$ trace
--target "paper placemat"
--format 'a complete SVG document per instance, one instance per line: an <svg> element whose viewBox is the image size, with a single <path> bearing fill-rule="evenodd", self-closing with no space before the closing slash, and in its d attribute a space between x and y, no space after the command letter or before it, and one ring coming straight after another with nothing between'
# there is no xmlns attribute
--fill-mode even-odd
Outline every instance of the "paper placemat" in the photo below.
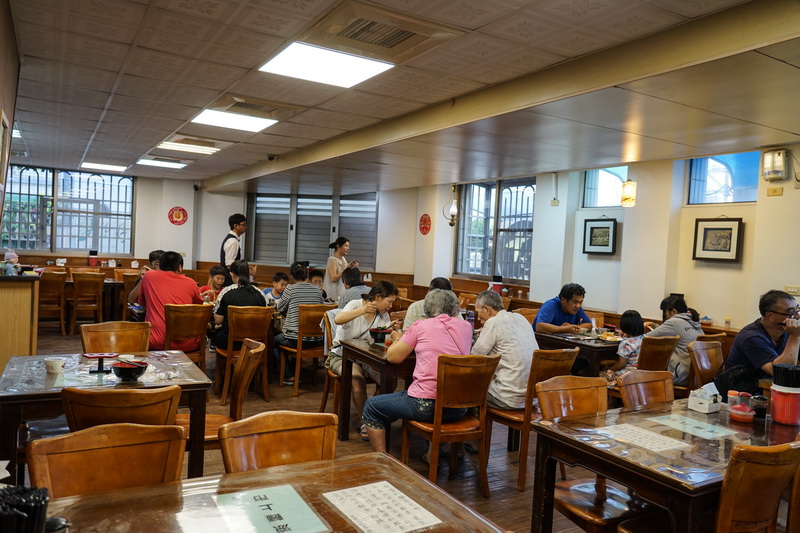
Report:
<svg viewBox="0 0 800 533"><path fill-rule="evenodd" d="M274 533L278 531L298 533L325 533L333 531L302 498L291 485L278 486L220 495L216 496L217 504L224 519L229 525L230 531L238 533Z"/></svg>
<svg viewBox="0 0 800 533"><path fill-rule="evenodd" d="M652 431L647 430L631 424L621 424L617 425L597 428L597 431L607 435L615 440L635 445L656 452L686 447L690 447L690 445L682 441L661 435Z"/></svg>

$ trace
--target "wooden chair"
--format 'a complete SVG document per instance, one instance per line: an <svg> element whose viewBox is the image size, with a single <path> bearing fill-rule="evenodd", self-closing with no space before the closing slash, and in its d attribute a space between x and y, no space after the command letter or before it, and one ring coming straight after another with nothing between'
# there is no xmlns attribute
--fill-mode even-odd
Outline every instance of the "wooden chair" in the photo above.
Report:
<svg viewBox="0 0 800 533"><path fill-rule="evenodd" d="M404 320L407 313L407 309L403 309L405 310L390 312L390 318L392 321L399 320Z"/></svg>
<svg viewBox="0 0 800 533"><path fill-rule="evenodd" d="M501 296L501 300L504 310L508 311L511 303L511 298L509 297Z"/></svg>
<svg viewBox="0 0 800 533"><path fill-rule="evenodd" d="M164 350L170 350L172 342L181 341L193 341L197 342L197 348L191 351L183 350L190 360L197 364L204 374L206 370L206 336L209 320L213 306L201 304L165 304L165 320L166 328L165 333Z"/></svg>
<svg viewBox="0 0 800 533"><path fill-rule="evenodd" d="M101 273L84 272L71 274L73 281L73 296L67 301L70 311L70 335L74 335L75 324L78 316L82 312L92 312L96 323L103 322L103 294L105 275Z"/></svg>
<svg viewBox="0 0 800 533"><path fill-rule="evenodd" d="M183 428L176 426L154 426L134 424L107 424L93 427L61 436L33 441L28 447L27 454L32 486L48 488L51 498L103 493L126 488L150 485L180 480L185 448L185 434Z"/></svg>
<svg viewBox="0 0 800 533"><path fill-rule="evenodd" d="M712 382L721 369L724 363L724 359L722 351L722 344L718 341L696 341L689 344L688 347L696 389L706 384Z"/></svg>
<svg viewBox="0 0 800 533"><path fill-rule="evenodd" d="M459 294L459 307L466 309L470 304L474 305L477 298L477 294L463 292Z"/></svg>
<svg viewBox="0 0 800 533"><path fill-rule="evenodd" d="M125 273L123 276L123 293L120 295L121 303L123 306L123 311L126 307L128 302L128 298L131 292L140 278L139 274L129 274Z"/></svg>
<svg viewBox="0 0 800 533"><path fill-rule="evenodd" d="M226 473L234 473L303 462L335 459L338 419L335 414L304 413L292 411L273 411L263 413L238 421L228 423L219 428L219 437Z"/></svg>
<svg viewBox="0 0 800 533"><path fill-rule="evenodd" d="M233 374L231 389L231 400L228 416L221 414L207 414L205 418L205 430L204 443L205 449L219 449L219 430L222 425L241 419L243 415L243 407L249 386L264 356L266 345L262 342L258 342L251 339L244 339L242 345ZM176 417L176 425L182 426L186 431L186 435L189 436L190 422L190 414L180 412Z"/></svg>
<svg viewBox="0 0 800 533"><path fill-rule="evenodd" d="M523 308L519 308L512 311L515 313L518 313L525 317L528 322L532 325L538 313L538 309Z"/></svg>
<svg viewBox="0 0 800 533"><path fill-rule="evenodd" d="M553 507L586 532L615 532L617 524L638 514L643 506L633 499L619 487L607 484L604 477L598 476L594 479L579 479L556 482ZM604 378L565 376L560 376L535 384L542 418L551 419L564 416L596 413L607 409L607 383Z"/></svg>
<svg viewBox="0 0 800 533"><path fill-rule="evenodd" d="M398 293L397 297L408 298L408 288L404 287L397 287Z"/></svg>
<svg viewBox="0 0 800 533"><path fill-rule="evenodd" d="M54 272L59 273L67 273L67 271L66 267L62 266L54 266L50 265L52 266L47 266L43 267L43 273L50 273Z"/></svg>
<svg viewBox="0 0 800 533"><path fill-rule="evenodd" d="M741 532L763 533L774 532L782 493L792 482L792 494L786 531L795 533L800 522L796 522L800 508L800 442L796 441L791 443L772 446L735 446L731 454L722 484L714 531L718 533ZM671 521L669 514L663 512L653 516L630 520L620 524L617 531L622 533L664 532L664 525Z"/></svg>
<svg viewBox="0 0 800 533"><path fill-rule="evenodd" d="M415 300L397 296L394 303L391 311L402 311L407 310L410 305L415 302Z"/></svg>
<svg viewBox="0 0 800 533"><path fill-rule="evenodd" d="M722 343L727 338L727 334L723 332L718 333L698 335L696 339L698 341L707 342L716 341Z"/></svg>
<svg viewBox="0 0 800 533"><path fill-rule="evenodd" d="M488 448L491 444L491 437L493 422L497 422L521 433L519 449L519 469L517 489L521 491L525 488L529 442L532 428L530 420L540 418L540 414L534 405L536 394L535 387L536 383L547 380L555 376L568 375L579 352L579 348L554 350L534 350L527 386L525 409L509 410L499 409L487 406L487 414L488 418L485 441ZM562 478L566 477L562 464Z"/></svg>
<svg viewBox="0 0 800 533"><path fill-rule="evenodd" d="M486 397L488 388L499 360L499 356L467 355L451 355L443 354L438 358L436 397L433 422L424 422L413 420L403 420L401 459L403 463L408 463L411 432L420 435L431 443L429 458L429 478L431 482L436 483L440 443L451 443L450 458L450 478L454 476L456 468L457 454L463 442L477 439L479 452L479 479L482 496L489 498L489 489L487 473L488 449L484 442L488 420L486 408ZM479 418L469 414L456 421L442 422L443 409L447 407L479 407Z"/></svg>
<svg viewBox="0 0 800 533"><path fill-rule="evenodd" d="M216 347L215 388L217 394L221 394L220 405L226 405L231 385L232 369L237 362L236 357L239 350L236 346L245 339L249 339L267 344L267 337L272 326L274 307L246 306L229 306L228 311L228 347ZM268 361L265 361L263 371L263 392L265 401L269 401L268 371Z"/></svg>
<svg viewBox="0 0 800 533"><path fill-rule="evenodd" d="M83 353L132 352L143 352L148 351L151 326L150 322L137 322L115 321L96 324L85 324L81 326L80 331Z"/></svg>
<svg viewBox="0 0 800 533"><path fill-rule="evenodd" d="M666 370L672 354L680 338L676 334L675 336L657 337L651 337L645 336L642 340L639 357L637 365L637 369L642 370L650 370L657 371Z"/></svg>
<svg viewBox="0 0 800 533"><path fill-rule="evenodd" d="M319 413L324 413L326 408L328 396L331 388L331 384L333 385L334 405L334 413L338 413L340 398L340 391L341 377L331 370L326 368L326 374ZM325 334L329 350L333 345L334 331L330 315L327 311L323 316L325 327Z"/></svg>
<svg viewBox="0 0 800 533"><path fill-rule="evenodd" d="M62 405L70 431L76 431L103 424L124 423L155 425L174 425L182 388L176 385L171 386L148 389L88 389L68 387L61 390Z"/></svg>
<svg viewBox="0 0 800 533"><path fill-rule="evenodd" d="M114 280L118 282L124 281L124 274L131 274L139 276L139 269L129 269L119 268L114 270Z"/></svg>
<svg viewBox="0 0 800 533"><path fill-rule="evenodd" d="M52 313L57 313L62 336L66 335L65 313L66 305L65 296L66 272L45 272L40 276L39 291L38 310L40 319L45 315Z"/></svg>
<svg viewBox="0 0 800 533"><path fill-rule="evenodd" d="M327 310L336 309L336 305L321 304L309 305L298 305L298 335L296 348L280 345L281 355L279 377L281 387L287 359L292 354L295 358L295 368L294 375L293 396L297 396L299 387L301 360L306 359L318 359L324 357L324 348L321 342L315 346L308 346L309 338L322 337L323 333L320 325Z"/></svg>
<svg viewBox="0 0 800 533"><path fill-rule="evenodd" d="M100 273L101 271L99 267L67 267L68 275L74 279L73 275L76 273Z"/></svg>
<svg viewBox="0 0 800 533"><path fill-rule="evenodd" d="M604 319L605 317L603 312L595 311L584 310L587 315L590 319L594 319L595 323L595 327L601 328L604 327Z"/></svg>
<svg viewBox="0 0 800 533"><path fill-rule="evenodd" d="M637 369L626 373L618 379L621 396L624 407L633 407L662 402L670 402L674 401L673 384L673 374L668 371L650 371Z"/></svg>

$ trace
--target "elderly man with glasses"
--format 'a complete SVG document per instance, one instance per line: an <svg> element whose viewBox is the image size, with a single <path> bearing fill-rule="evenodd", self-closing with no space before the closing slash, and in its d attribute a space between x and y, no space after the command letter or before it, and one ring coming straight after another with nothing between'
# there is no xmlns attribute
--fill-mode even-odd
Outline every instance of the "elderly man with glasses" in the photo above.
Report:
<svg viewBox="0 0 800 533"><path fill-rule="evenodd" d="M793 296L783 291L771 290L760 297L759 304L760 318L741 329L734 340L726 362L726 368L741 366L751 366L771 376L773 372L773 364L797 364L800 345L800 311L797 303Z"/></svg>

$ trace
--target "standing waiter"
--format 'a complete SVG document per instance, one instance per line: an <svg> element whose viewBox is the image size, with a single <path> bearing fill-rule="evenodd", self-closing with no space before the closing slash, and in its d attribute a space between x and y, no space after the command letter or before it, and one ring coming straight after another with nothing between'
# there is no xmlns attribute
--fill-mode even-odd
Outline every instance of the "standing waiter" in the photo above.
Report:
<svg viewBox="0 0 800 533"><path fill-rule="evenodd" d="M226 269L226 279L224 286L233 284L230 274L230 267L233 262L237 260L241 260L241 252L240 237L247 231L247 224L246 217L242 214L238 213L230 216L228 220L231 231L223 239L220 251L220 265Z"/></svg>

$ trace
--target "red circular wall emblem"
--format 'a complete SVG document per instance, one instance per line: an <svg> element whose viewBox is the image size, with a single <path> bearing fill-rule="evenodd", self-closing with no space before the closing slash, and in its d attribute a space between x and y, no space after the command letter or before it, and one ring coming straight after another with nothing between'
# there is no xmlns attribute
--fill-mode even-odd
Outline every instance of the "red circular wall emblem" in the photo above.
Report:
<svg viewBox="0 0 800 533"><path fill-rule="evenodd" d="M185 224L188 219L188 213L184 208L179 206L175 206L170 209L168 213L168 218L170 222L174 225L181 225Z"/></svg>
<svg viewBox="0 0 800 533"><path fill-rule="evenodd" d="M431 226L431 217L426 213L421 216L419 222L419 229L422 235L426 235L430 232Z"/></svg>

